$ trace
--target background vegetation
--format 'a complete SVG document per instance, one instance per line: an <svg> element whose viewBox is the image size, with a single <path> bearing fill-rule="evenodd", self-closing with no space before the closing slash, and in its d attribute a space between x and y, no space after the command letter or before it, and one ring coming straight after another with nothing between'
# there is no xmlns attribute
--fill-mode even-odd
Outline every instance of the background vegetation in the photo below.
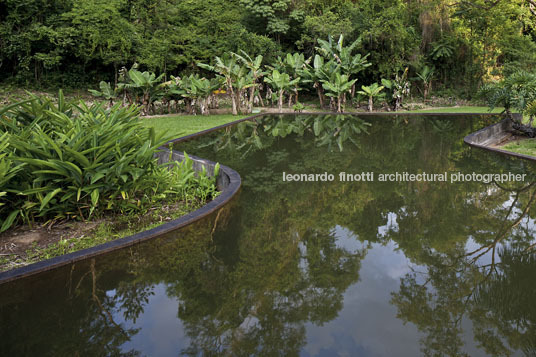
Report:
<svg viewBox="0 0 536 357"><path fill-rule="evenodd" d="M300 50L307 57L313 55L319 39L343 34L349 44L361 37L355 52L369 55L371 65L357 74L358 83L367 85L383 78L391 78L408 66L410 78L426 74L425 68L434 69L434 75L419 88L427 96L432 84L448 97L454 91L469 99L483 81L511 73L517 69L533 70L536 62L533 4L532 0L473 0L465 1L443 0L335 0L118 0L29 0L25 1L5 0L0 3L0 81L18 86L80 88L95 85L102 80L117 84L120 69L138 63L142 71L148 70L166 76L204 72L195 65L200 62L214 64L214 58L228 52L246 51L253 57L262 55L266 63L272 63L279 55Z"/></svg>

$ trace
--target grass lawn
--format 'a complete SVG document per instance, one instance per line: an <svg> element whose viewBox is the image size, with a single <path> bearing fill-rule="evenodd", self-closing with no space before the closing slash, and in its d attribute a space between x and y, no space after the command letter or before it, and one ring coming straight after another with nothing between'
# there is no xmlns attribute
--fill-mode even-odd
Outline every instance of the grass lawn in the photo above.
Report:
<svg viewBox="0 0 536 357"><path fill-rule="evenodd" d="M447 107L439 108L421 109L417 110L407 111L409 113L501 113L504 108L496 108L490 112L488 107L480 106L461 106L459 107Z"/></svg>
<svg viewBox="0 0 536 357"><path fill-rule="evenodd" d="M166 132L174 138L181 137L208 129L234 121L244 118L251 115L239 115L235 116L231 115L213 115L205 116L199 115L195 116L191 115L176 115L172 116L144 118L141 119L144 126L149 127L154 127L157 133Z"/></svg>
<svg viewBox="0 0 536 357"><path fill-rule="evenodd" d="M536 156L536 139L524 139L526 140L522 140L514 142L509 143L501 147L501 149L514 152L521 154L533 156Z"/></svg>

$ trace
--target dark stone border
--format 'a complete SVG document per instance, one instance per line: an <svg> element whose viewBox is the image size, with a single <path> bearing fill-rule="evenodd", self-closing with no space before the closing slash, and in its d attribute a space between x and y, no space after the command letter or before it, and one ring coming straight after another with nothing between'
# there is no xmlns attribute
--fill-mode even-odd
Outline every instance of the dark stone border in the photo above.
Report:
<svg viewBox="0 0 536 357"><path fill-rule="evenodd" d="M503 119L501 122L488 126L468 135L464 138L464 142L469 146L508 156L531 161L536 161L536 157L517 153L492 147L491 146L499 143L510 135L511 126L512 122L508 119Z"/></svg>
<svg viewBox="0 0 536 357"><path fill-rule="evenodd" d="M219 196L204 206L175 220L171 221L149 230L126 237L118 239L90 248L74 252L0 273L0 285L17 279L34 275L85 259L137 244L188 225L214 212L219 209L232 199L239 190L241 185L241 177L237 172L226 166L220 164L220 174L217 181L218 189L222 192ZM304 115L336 115L359 116L374 116L378 115L387 116L414 116L431 115L440 116L475 115L475 113L432 113L378 112L349 113L319 112L303 112L299 113L261 113L186 136L171 140L161 147L162 151L156 154L160 163L168 162L171 154L174 161L181 161L185 158L183 153L168 150L166 145L190 140L209 133L246 121L251 121L267 115L287 116ZM213 170L216 163L194 156L189 156L194 162L194 169L198 171L205 167L209 174L213 174ZM518 156L532 160L536 159L524 155L514 154ZM483 113L479 115L497 115L490 113ZM479 146L465 141L472 146ZM503 150L490 149L494 151L501 151ZM512 155L512 153L503 151L505 153Z"/></svg>

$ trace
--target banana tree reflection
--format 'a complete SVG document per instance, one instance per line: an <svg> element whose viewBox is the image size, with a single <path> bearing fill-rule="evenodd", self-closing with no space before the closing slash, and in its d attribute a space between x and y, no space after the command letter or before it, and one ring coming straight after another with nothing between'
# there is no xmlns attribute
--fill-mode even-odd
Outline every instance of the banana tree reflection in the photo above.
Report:
<svg viewBox="0 0 536 357"><path fill-rule="evenodd" d="M197 141L190 144L180 143L181 150L192 152L204 147L210 147L216 152L227 152L235 155L239 153L243 159L255 151L270 147L279 138L284 138L289 135L294 134L299 137L307 135L314 135L314 142L319 146L325 146L331 151L336 147L342 152L347 141L357 146L357 138L361 135L368 133L368 128L371 124L358 116L342 115L297 115L293 117L285 116L275 116L268 120L257 120L245 121L236 125L217 132L202 140L201 144Z"/></svg>

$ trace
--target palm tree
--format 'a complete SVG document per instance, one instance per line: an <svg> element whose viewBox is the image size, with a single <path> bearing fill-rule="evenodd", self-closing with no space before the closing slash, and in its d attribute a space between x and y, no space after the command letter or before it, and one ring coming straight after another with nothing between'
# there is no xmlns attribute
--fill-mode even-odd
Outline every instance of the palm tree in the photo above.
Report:
<svg viewBox="0 0 536 357"><path fill-rule="evenodd" d="M384 86L380 86L376 83L371 84L373 85L367 86L362 85L362 90L357 93L364 95L368 97L368 108L369 112L372 112L373 108L373 102L374 98L381 96L380 92L384 89Z"/></svg>

